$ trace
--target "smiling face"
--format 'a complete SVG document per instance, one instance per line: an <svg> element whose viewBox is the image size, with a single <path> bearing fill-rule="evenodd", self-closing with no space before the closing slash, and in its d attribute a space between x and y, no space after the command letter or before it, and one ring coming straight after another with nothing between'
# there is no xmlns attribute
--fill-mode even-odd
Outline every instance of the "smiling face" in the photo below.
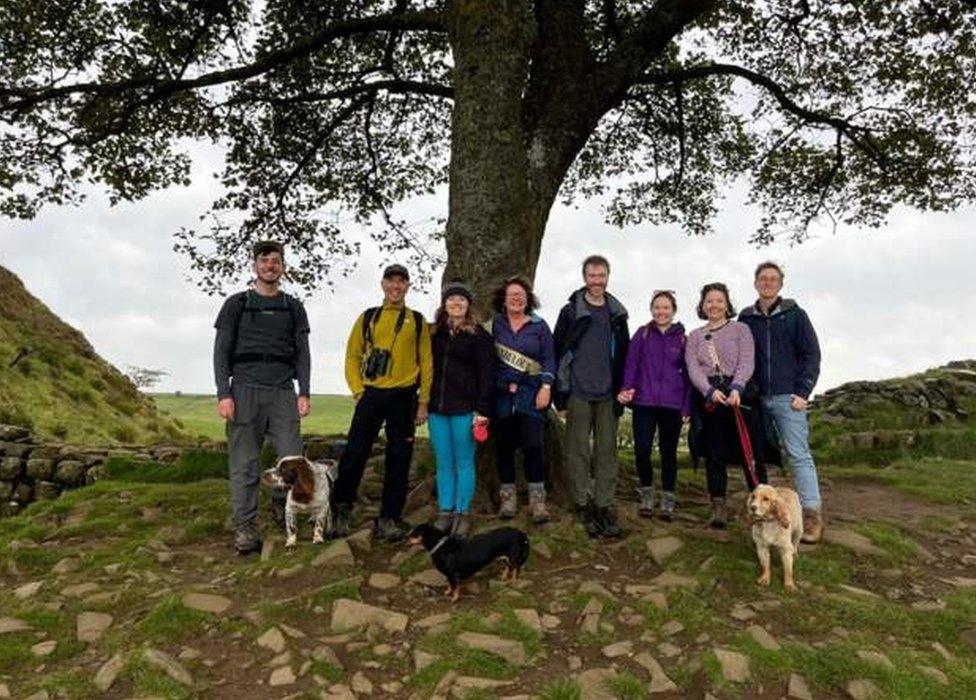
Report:
<svg viewBox="0 0 976 700"><path fill-rule="evenodd" d="M594 298L601 298L604 296L608 282L609 272L603 264L597 263L586 265L584 272L584 283L589 294Z"/></svg>
<svg viewBox="0 0 976 700"><path fill-rule="evenodd" d="M454 294L449 296L445 299L444 306L446 312L449 318L455 321L459 321L463 320L467 313L470 305L466 297L460 294Z"/></svg>
<svg viewBox="0 0 976 700"><path fill-rule="evenodd" d="M783 279L779 271L772 267L768 267L762 269L755 278L754 286L760 298L765 301L773 301L778 297L783 286Z"/></svg>
<svg viewBox="0 0 976 700"><path fill-rule="evenodd" d="M512 283L506 287L504 305L506 312L513 314L523 313L527 313L528 297L526 291L521 285Z"/></svg>
<svg viewBox="0 0 976 700"><path fill-rule="evenodd" d="M257 279L266 284L271 285L277 284L284 272L285 268L283 260L279 252L274 251L257 256L255 260L254 265L254 273Z"/></svg>
<svg viewBox="0 0 976 700"><path fill-rule="evenodd" d="M652 317L655 324L664 327L670 325L675 315L675 310L669 298L664 295L658 295L652 303L651 307Z"/></svg>
<svg viewBox="0 0 976 700"><path fill-rule="evenodd" d="M410 286L408 280L399 275L391 275L382 279L381 285L384 295L385 301L391 304L396 305L402 303Z"/></svg>
<svg viewBox="0 0 976 700"><path fill-rule="evenodd" d="M708 320L713 322L727 319L728 305L725 294L719 290L711 290L706 295L703 304L704 309Z"/></svg>

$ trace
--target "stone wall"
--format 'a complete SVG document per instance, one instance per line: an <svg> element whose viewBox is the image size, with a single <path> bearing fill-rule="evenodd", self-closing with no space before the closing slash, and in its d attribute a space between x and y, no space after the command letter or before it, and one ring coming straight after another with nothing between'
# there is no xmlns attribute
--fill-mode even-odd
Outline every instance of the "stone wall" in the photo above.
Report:
<svg viewBox="0 0 976 700"><path fill-rule="evenodd" d="M31 434L26 428L0 424L0 516L14 515L33 500L52 500L58 498L63 490L79 487L97 481L103 474L102 464L110 457L126 457L132 459L168 463L176 460L188 448L169 444L146 447L134 445L100 448L82 448L43 440ZM222 449L222 445L192 446L192 449Z"/></svg>

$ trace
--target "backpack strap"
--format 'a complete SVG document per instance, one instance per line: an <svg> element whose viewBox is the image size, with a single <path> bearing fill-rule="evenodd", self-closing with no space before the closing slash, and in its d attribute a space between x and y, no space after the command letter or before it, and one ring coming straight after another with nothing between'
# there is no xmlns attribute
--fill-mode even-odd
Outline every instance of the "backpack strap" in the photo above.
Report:
<svg viewBox="0 0 976 700"><path fill-rule="evenodd" d="M426 329L426 324L422 315L418 310L412 310L416 327L415 355L416 363L419 370L421 363L420 358L421 335Z"/></svg>
<svg viewBox="0 0 976 700"><path fill-rule="evenodd" d="M372 346L373 341L372 330L372 324L379 311L381 310L380 307L370 307L365 310L363 314L362 328L361 329L364 346Z"/></svg>

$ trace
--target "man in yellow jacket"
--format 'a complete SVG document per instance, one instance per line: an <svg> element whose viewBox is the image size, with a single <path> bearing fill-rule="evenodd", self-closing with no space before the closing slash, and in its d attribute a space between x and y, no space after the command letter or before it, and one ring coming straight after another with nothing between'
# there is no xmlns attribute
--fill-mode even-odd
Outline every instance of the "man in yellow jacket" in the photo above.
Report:
<svg viewBox="0 0 976 700"><path fill-rule="evenodd" d="M409 287L409 275L405 266L394 264L385 268L381 285L384 295L383 306L368 309L356 319L348 340L345 363L345 377L357 404L347 438L347 446L339 462L339 475L333 492L334 510L334 536L343 537L349 535L351 514L365 465L380 429L385 424L387 443L385 458L385 475L380 514L374 524L375 535L391 542L403 540L410 528L401 518L408 487L408 476L412 455L415 427L425 422L432 378L432 361L430 335L422 314L407 307L404 300Z"/></svg>

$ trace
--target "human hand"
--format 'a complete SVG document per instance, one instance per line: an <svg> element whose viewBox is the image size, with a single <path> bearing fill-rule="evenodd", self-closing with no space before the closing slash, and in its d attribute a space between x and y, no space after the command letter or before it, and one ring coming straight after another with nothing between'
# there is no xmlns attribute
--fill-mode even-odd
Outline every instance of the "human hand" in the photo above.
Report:
<svg viewBox="0 0 976 700"><path fill-rule="evenodd" d="M738 390L732 390L729 395L727 400L727 404L732 407L737 407L741 405L741 399L740 394Z"/></svg>
<svg viewBox="0 0 976 700"><path fill-rule="evenodd" d="M563 420L567 420L568 411L565 409L557 411L557 413L558 417Z"/></svg>
<svg viewBox="0 0 976 700"><path fill-rule="evenodd" d="M306 396L299 396L297 400L297 408L300 418L303 418L309 415L311 407L310 397Z"/></svg>
<svg viewBox="0 0 976 700"><path fill-rule="evenodd" d="M635 389L621 389L617 396L617 401L620 403L625 405L629 403L633 400L635 393Z"/></svg>
<svg viewBox="0 0 976 700"><path fill-rule="evenodd" d="M793 410L798 411L803 411L807 410L808 406L808 400L801 396L793 394L791 397L791 406Z"/></svg>
<svg viewBox="0 0 976 700"><path fill-rule="evenodd" d="M418 406L415 416L415 425L419 426L423 424L427 421L428 415L428 411L427 404L420 403Z"/></svg>
<svg viewBox="0 0 976 700"><path fill-rule="evenodd" d="M472 417L472 425L476 426L479 425L487 425L489 422L489 418L476 414Z"/></svg>
<svg viewBox="0 0 976 700"><path fill-rule="evenodd" d="M689 415L683 415L682 418L682 424L686 424L690 422L691 416Z"/></svg>
<svg viewBox="0 0 976 700"><path fill-rule="evenodd" d="M713 403L725 405L727 401L725 394L721 390L715 389L711 396L711 400Z"/></svg>
<svg viewBox="0 0 976 700"><path fill-rule="evenodd" d="M535 401L535 406L537 410L542 411L546 409L550 403L551 399L551 390L549 386L543 385L536 394Z"/></svg>
<svg viewBox="0 0 976 700"><path fill-rule="evenodd" d="M517 393L518 388L518 384L514 382L510 382L508 385L508 392L512 394Z"/></svg>
<svg viewBox="0 0 976 700"><path fill-rule="evenodd" d="M235 403L233 398L228 397L218 400L218 413L221 418L228 421L233 421L235 414Z"/></svg>

